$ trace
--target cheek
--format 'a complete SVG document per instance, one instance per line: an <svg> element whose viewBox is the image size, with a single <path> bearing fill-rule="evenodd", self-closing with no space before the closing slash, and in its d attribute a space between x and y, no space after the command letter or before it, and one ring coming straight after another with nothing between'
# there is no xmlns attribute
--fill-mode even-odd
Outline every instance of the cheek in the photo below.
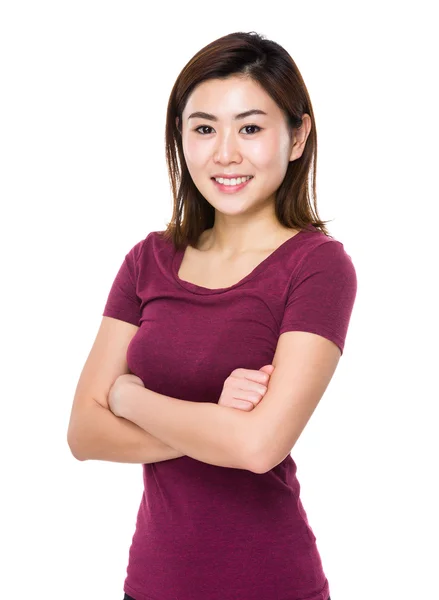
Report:
<svg viewBox="0 0 439 600"><path fill-rule="evenodd" d="M272 168L281 163L283 163L283 155L285 151L281 142L280 139L274 136L266 136L263 140L256 142L256 141L252 144L251 153L251 159L257 168Z"/></svg>
<svg viewBox="0 0 439 600"><path fill-rule="evenodd" d="M191 164L195 167L203 163L206 157L207 153L207 149L206 144L203 145L193 138L183 141L183 148L186 162Z"/></svg>

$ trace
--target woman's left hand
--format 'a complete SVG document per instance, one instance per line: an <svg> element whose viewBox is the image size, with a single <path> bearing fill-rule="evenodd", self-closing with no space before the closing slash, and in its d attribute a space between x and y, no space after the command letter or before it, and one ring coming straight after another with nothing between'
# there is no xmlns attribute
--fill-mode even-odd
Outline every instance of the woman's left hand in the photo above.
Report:
<svg viewBox="0 0 439 600"><path fill-rule="evenodd" d="M126 398L132 384L138 385L145 387L142 379L132 374L124 374L117 377L110 390L108 397L108 404L112 413L119 417L123 417L123 410L124 398Z"/></svg>

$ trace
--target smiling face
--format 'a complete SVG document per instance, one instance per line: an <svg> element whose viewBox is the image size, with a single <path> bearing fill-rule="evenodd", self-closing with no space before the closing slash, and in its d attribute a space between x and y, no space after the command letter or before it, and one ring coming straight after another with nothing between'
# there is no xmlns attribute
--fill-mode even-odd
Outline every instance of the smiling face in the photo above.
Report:
<svg viewBox="0 0 439 600"><path fill-rule="evenodd" d="M262 207L274 202L275 193L283 181L289 162L302 154L306 138L294 144L295 138L290 138L285 115L274 101L257 82L237 75L223 80L219 79L208 80L198 85L190 95L182 115L182 141L184 154L189 172L196 186L205 199L216 209L225 214L235 214ZM215 182L213 176L232 175L252 176L250 181L231 186Z"/></svg>

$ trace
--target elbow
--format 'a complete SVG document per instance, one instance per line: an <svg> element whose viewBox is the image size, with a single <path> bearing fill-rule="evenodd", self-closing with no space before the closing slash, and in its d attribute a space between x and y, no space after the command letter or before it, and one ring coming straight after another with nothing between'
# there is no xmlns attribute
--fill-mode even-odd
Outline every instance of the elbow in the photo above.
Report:
<svg viewBox="0 0 439 600"><path fill-rule="evenodd" d="M262 474L267 473L270 469L271 468L267 468L262 464L260 463L255 461L255 462L251 464L251 468L249 470L256 474Z"/></svg>
<svg viewBox="0 0 439 600"><path fill-rule="evenodd" d="M87 459L80 456L76 453L74 453L72 452L73 457L77 460L83 462Z"/></svg>
<svg viewBox="0 0 439 600"><path fill-rule="evenodd" d="M251 445L250 449L247 445L244 459L245 469L250 471L256 474L261 474L266 472L270 469L265 469L264 463L261 459L261 453Z"/></svg>
<svg viewBox="0 0 439 600"><path fill-rule="evenodd" d="M256 473L257 474L263 474L268 472L271 468L266 466L266 464L261 460L255 460L252 465L252 472Z"/></svg>
<svg viewBox="0 0 439 600"><path fill-rule="evenodd" d="M73 457L77 460L83 462L81 461L87 460L86 459L80 451L80 449L77 437L73 436L69 430L69 432L67 436L67 443L69 447L71 453Z"/></svg>
<svg viewBox="0 0 439 600"><path fill-rule="evenodd" d="M271 456L269 452L259 452L257 456L259 458L253 462L253 472L260 474L266 473L273 469L280 464L289 456L291 456L291 449L284 456L284 452L280 456L278 452L276 457Z"/></svg>
<svg viewBox="0 0 439 600"><path fill-rule="evenodd" d="M244 448L243 453L242 451L244 469L248 470L256 474L262 474L268 471L265 467L266 461L262 452L261 451L261 437L258 431L258 425L254 419L254 415L251 413L243 413L244 417L247 419L243 428L242 448ZM258 443L254 443L256 439Z"/></svg>
<svg viewBox="0 0 439 600"><path fill-rule="evenodd" d="M94 414L89 412L89 407L95 407L97 403L93 402L80 409L73 410L71 415L67 433L67 443L73 457L79 461L83 461L89 458L88 453L87 455L90 446L91 430L95 421Z"/></svg>
<svg viewBox="0 0 439 600"><path fill-rule="evenodd" d="M82 462L82 461L86 460L75 450L77 449L71 448L73 447L69 444L70 451L72 456L77 460Z"/></svg>
<svg viewBox="0 0 439 600"><path fill-rule="evenodd" d="M285 453L284 451L277 447L275 443L265 440L264 445L260 444L256 449L253 445L251 453L247 455L251 471L257 474L264 474L268 472L284 461L290 455L292 448Z"/></svg>

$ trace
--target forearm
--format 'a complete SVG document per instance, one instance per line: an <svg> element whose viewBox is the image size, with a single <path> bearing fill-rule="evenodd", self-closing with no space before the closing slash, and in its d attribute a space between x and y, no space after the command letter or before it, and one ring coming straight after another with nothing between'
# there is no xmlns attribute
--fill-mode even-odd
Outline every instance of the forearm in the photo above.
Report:
<svg viewBox="0 0 439 600"><path fill-rule="evenodd" d="M195 402L177 399L157 393L136 384L127 384L123 393L119 414L186 455L200 461L213 465L247 470L251 470L251 415L246 412L208 402Z"/></svg>
<svg viewBox="0 0 439 600"><path fill-rule="evenodd" d="M137 463L146 464L170 460L184 456L184 454L166 444L131 421L116 416L108 409L95 402L95 406L91 404L87 418L82 420L81 427L81 436L80 447L75 449L75 456L80 460L98 460L125 463Z"/></svg>

